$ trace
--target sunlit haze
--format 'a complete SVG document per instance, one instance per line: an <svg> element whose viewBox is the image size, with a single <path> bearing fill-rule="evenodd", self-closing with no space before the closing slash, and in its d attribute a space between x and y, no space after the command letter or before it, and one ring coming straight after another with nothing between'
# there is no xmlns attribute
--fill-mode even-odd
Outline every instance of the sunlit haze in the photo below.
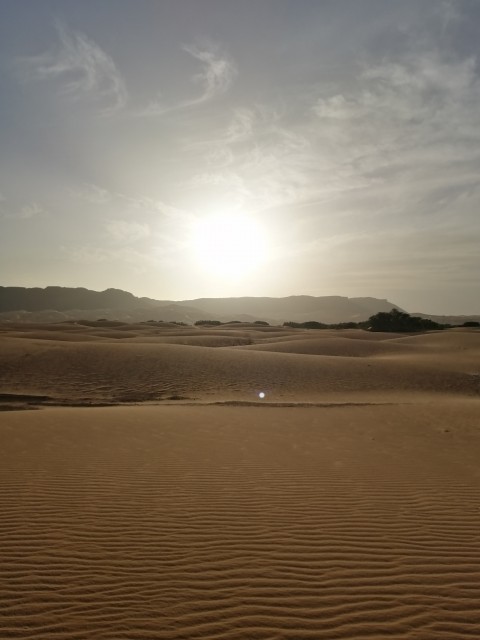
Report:
<svg viewBox="0 0 480 640"><path fill-rule="evenodd" d="M226 213L227 214L199 218L194 228L192 239L192 254L197 268L205 268L212 278L227 279L228 282L241 282L246 278L252 276L269 261L268 234L255 219Z"/></svg>
<svg viewBox="0 0 480 640"><path fill-rule="evenodd" d="M0 0L0 284L6 286L79 286L100 290L115 286L139 296L175 300L220 296L344 295L386 298L411 312L480 314L480 66L480 2L473 0L103 0Z"/></svg>

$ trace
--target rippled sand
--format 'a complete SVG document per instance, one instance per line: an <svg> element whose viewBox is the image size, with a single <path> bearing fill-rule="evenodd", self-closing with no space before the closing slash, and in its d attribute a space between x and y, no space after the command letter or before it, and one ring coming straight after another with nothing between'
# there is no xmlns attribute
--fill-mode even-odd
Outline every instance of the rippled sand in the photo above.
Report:
<svg viewBox="0 0 480 640"><path fill-rule="evenodd" d="M480 333L455 331L412 336L342 332L289 332L245 327L218 331L119 328L123 337L105 335L97 328L4 327L0 343L0 397L4 409L43 408L0 412L0 637L26 640L281 639L364 639L453 640L480 638L480 407L478 381ZM75 408L53 405L102 403L129 403L125 406ZM258 400L258 389L267 390L265 401Z"/></svg>

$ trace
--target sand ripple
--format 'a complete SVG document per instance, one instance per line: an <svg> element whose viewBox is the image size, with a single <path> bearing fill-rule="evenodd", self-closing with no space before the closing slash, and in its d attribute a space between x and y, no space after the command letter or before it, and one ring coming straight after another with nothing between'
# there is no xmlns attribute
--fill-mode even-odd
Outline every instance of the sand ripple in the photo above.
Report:
<svg viewBox="0 0 480 640"><path fill-rule="evenodd" d="M356 639L460 640L480 637L480 545L478 401L460 401L424 406L380 406L321 408L183 407L130 407L99 409L57 409L3 414L0 429L0 637L27 640L83 640L87 638L115 640L194 639L243 640Z"/></svg>

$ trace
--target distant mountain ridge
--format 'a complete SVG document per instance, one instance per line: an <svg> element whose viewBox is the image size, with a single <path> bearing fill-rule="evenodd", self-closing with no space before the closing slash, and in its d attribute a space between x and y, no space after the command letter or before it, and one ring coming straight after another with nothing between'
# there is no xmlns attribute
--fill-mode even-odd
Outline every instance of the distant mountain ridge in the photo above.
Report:
<svg viewBox="0 0 480 640"><path fill-rule="evenodd" d="M394 308L403 310L387 300L370 297L323 296L319 297L302 295L279 298L269 297L204 298L180 301L158 300L145 297L137 297L129 292L112 288L100 292L83 288L51 286L44 288L0 287L0 321L41 322L59 322L67 320L102 318L127 322L138 322L150 320L176 321L192 324L198 320L216 319L222 321L239 320L244 321L265 320L273 324L280 324L286 321L303 322L311 320L325 323L360 322L381 311L388 312ZM461 322L468 320L471 316L457 316ZM413 314L429 318L437 318L424 314ZM455 316L447 316L453 325Z"/></svg>
<svg viewBox="0 0 480 640"><path fill-rule="evenodd" d="M62 311L70 309L93 309L100 308L123 309L135 305L138 299L131 293L116 289L109 289L99 292L83 288L73 288L54 286L44 288L0 287L0 312L19 310L32 311L53 310Z"/></svg>
<svg viewBox="0 0 480 640"><path fill-rule="evenodd" d="M214 316L237 316L241 314L246 314L260 319L269 318L278 322L290 320L301 322L311 320L328 323L366 320L371 315L380 311L389 311L393 308L400 308L386 300L371 298L350 298L339 296L331 296L317 297L300 295L280 298L262 297L216 298L203 298L192 300L187 300L175 303L180 306L186 306L198 308Z"/></svg>
<svg viewBox="0 0 480 640"><path fill-rule="evenodd" d="M7 320L43 321L52 322L78 318L95 319L99 317L133 322L150 320L180 321L190 323L203 319L235 320L250 321L257 319L275 323L281 323L289 320L299 322L310 320L328 323L365 320L372 314L398 307L389 301L372 298L350 298L339 296L314 297L301 295L281 298L263 297L207 298L179 301L158 300L136 297L132 293L117 289L109 289L100 292L87 289L50 286L45 288L0 287L0 319Z"/></svg>

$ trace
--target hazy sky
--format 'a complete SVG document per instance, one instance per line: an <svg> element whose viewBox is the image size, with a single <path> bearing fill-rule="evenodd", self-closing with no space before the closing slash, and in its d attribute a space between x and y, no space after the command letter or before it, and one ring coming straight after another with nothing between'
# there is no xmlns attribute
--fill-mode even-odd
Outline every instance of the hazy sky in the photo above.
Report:
<svg viewBox="0 0 480 640"><path fill-rule="evenodd" d="M409 311L480 314L480 2L471 0L4 0L0 4L0 284L28 286L83 286L98 290L114 287L161 299L251 295L281 296L295 294L386 297ZM233 237L216 233L214 220L239 239L241 260L228 269Z"/></svg>

